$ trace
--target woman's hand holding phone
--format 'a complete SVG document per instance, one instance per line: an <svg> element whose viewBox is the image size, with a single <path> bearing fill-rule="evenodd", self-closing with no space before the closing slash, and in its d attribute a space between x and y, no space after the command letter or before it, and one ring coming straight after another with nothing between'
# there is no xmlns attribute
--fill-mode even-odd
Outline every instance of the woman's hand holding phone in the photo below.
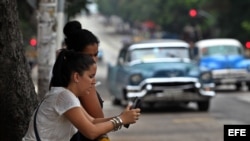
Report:
<svg viewBox="0 0 250 141"><path fill-rule="evenodd" d="M130 109L135 109L140 107L141 99L137 97L134 99L134 101ZM127 128L128 128L130 124L125 124L124 127Z"/></svg>

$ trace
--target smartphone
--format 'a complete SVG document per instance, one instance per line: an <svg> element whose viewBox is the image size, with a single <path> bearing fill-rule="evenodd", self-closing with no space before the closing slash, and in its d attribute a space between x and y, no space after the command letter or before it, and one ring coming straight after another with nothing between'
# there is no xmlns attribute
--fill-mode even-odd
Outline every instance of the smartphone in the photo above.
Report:
<svg viewBox="0 0 250 141"><path fill-rule="evenodd" d="M131 109L135 109L140 107L140 105L141 99L137 97L136 97L133 102L132 107L131 105Z"/></svg>
<svg viewBox="0 0 250 141"><path fill-rule="evenodd" d="M131 105L131 109L135 109L140 107L141 99L137 97L136 97L133 102L132 107ZM129 126L129 124L124 125L125 128L128 128Z"/></svg>

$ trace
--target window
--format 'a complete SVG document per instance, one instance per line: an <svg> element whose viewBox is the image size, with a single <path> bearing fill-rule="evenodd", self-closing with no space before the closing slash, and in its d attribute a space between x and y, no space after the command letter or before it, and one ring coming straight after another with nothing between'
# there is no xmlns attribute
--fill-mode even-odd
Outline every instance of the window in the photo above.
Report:
<svg viewBox="0 0 250 141"><path fill-rule="evenodd" d="M155 47L153 48L143 48L137 49L130 51L128 58L129 61L140 60L150 59L165 58L189 58L188 50L187 48L179 47Z"/></svg>
<svg viewBox="0 0 250 141"><path fill-rule="evenodd" d="M209 47L203 48L202 51L202 55L204 56L208 56L223 55L238 55L242 54L241 48L236 46L211 46Z"/></svg>

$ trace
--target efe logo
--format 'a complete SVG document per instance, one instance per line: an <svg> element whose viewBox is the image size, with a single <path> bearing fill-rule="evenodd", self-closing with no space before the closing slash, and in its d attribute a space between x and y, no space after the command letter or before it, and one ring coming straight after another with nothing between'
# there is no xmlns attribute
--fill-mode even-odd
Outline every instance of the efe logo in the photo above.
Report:
<svg viewBox="0 0 250 141"><path fill-rule="evenodd" d="M224 141L250 141L250 125L224 125Z"/></svg>
<svg viewBox="0 0 250 141"><path fill-rule="evenodd" d="M228 129L228 136L246 136L246 129Z"/></svg>

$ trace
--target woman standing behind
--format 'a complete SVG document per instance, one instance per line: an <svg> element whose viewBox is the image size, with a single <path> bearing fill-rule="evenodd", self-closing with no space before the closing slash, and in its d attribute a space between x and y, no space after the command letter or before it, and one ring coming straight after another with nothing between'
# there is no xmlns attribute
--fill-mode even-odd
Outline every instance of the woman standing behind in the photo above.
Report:
<svg viewBox="0 0 250 141"><path fill-rule="evenodd" d="M94 60L90 57L81 53L77 53L72 51L62 50L59 54L53 67L51 83L51 87L48 93L46 94L44 99L33 115L29 125L28 131L22 141L69 141L76 132L79 131L85 136L90 139L94 139L113 130L115 131L121 128L122 125L127 124L135 123L138 118L140 114L140 109L134 109L130 110L130 105L118 116L109 118L94 118L88 114L84 108L82 107L78 97L85 95L89 95L91 89L95 84L96 64Z"/></svg>
<svg viewBox="0 0 250 141"><path fill-rule="evenodd" d="M89 30L83 29L82 28L81 24L77 21L69 21L65 26L63 30L63 31L65 35L65 42L64 40L67 49L70 50L77 52L81 52L81 53L89 55L96 61L98 61L97 54L98 56L98 51L99 41L97 37L91 32ZM99 94L96 92L96 88L93 86L89 92L89 95L83 95L79 97L80 100L82 105L86 110L89 114L95 118L103 118L104 114L102 110L103 105L103 101ZM108 141L110 139L105 135L104 135L99 138L104 138ZM87 140L91 141L83 136L81 138L85 139L87 141Z"/></svg>

